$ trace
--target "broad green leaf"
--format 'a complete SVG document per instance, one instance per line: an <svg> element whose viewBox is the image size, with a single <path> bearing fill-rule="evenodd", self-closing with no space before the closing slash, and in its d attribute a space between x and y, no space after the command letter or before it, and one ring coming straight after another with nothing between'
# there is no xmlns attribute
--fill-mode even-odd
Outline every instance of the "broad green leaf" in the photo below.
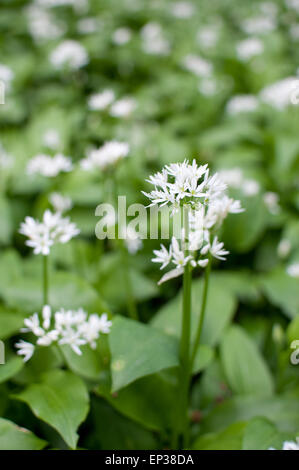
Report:
<svg viewBox="0 0 299 470"><path fill-rule="evenodd" d="M276 427L272 422L267 419L263 418L255 418L249 422L246 427L244 433L242 449L245 450L267 450L272 447L279 449L282 447L282 444L285 437L278 431Z"/></svg>
<svg viewBox="0 0 299 470"><path fill-rule="evenodd" d="M295 396L279 395L271 397L247 396L238 396L226 400L214 408L201 423L203 432L217 432L224 429L231 424L241 421L248 421L253 418L258 417L263 417L269 420L275 424L279 431L286 432L298 432L299 426L299 403L298 394Z"/></svg>
<svg viewBox="0 0 299 470"><path fill-rule="evenodd" d="M154 434L137 423L129 419L117 411L105 400L94 397L91 404L91 411L90 415L94 426L93 432L90 432L87 438L87 448L97 450L101 449L110 450L128 450L157 449L159 444L155 438ZM82 443L85 447L85 442Z"/></svg>
<svg viewBox="0 0 299 470"><path fill-rule="evenodd" d="M194 363L193 368L193 373L198 373L205 369L205 368L209 366L213 359L215 354L215 352L210 346L204 345L200 345L196 354Z"/></svg>
<svg viewBox="0 0 299 470"><path fill-rule="evenodd" d="M288 326L287 331L287 335L289 343L290 343L295 340L299 340L299 315L292 320Z"/></svg>
<svg viewBox="0 0 299 470"><path fill-rule="evenodd" d="M161 332L154 328L123 317L115 317L113 323L109 338L111 354L112 390L116 391L124 387L137 379L154 373L167 368L178 366L178 344L176 339Z"/></svg>
<svg viewBox="0 0 299 470"><path fill-rule="evenodd" d="M218 282L212 279L210 284L201 342L206 345L215 346L218 342L223 332L232 319L236 306L235 298L228 289L222 288ZM182 309L182 295L180 294L161 308L153 318L151 322L152 326L163 330L167 334L175 336L179 338L180 336ZM203 284L202 280L192 282L192 316L191 337L194 341L199 320L203 289Z"/></svg>
<svg viewBox="0 0 299 470"><path fill-rule="evenodd" d="M6 363L0 366L0 383L4 382L9 379L13 377L22 369L24 365L24 361L19 357L14 357L10 359L9 359Z"/></svg>
<svg viewBox="0 0 299 470"><path fill-rule="evenodd" d="M62 352L68 366L74 373L79 375L89 380L98 381L101 373L103 369L103 365L101 359L99 351L91 349L89 345L82 346L82 355L80 356L73 351L67 344L63 346L59 346Z"/></svg>
<svg viewBox="0 0 299 470"><path fill-rule="evenodd" d="M226 429L217 433L212 433L201 436L192 444L192 449L197 450L241 450L244 431L246 428L246 423L242 422L238 422L231 425Z"/></svg>
<svg viewBox="0 0 299 470"><path fill-rule="evenodd" d="M0 339L3 340L10 337L11 336L18 332L23 325L24 321L24 317L13 311L6 310L4 309L0 309Z"/></svg>
<svg viewBox="0 0 299 470"><path fill-rule="evenodd" d="M282 309L282 310L289 318L293 318L299 314L299 297L298 292L299 282L297 278L288 275L285 270L279 268L266 275L260 276L259 280L264 291L269 300L276 306Z"/></svg>
<svg viewBox="0 0 299 470"><path fill-rule="evenodd" d="M155 374L150 376L142 378L119 391L111 394L109 383L103 383L96 389L96 393L105 398L114 408L127 417L143 425L145 428L157 431L172 427L174 423L177 406L177 391L176 387L162 376L162 374Z"/></svg>
<svg viewBox="0 0 299 470"><path fill-rule="evenodd" d="M44 448L47 443L43 440L34 435L32 432L27 429L18 426L14 423L6 419L0 418L0 450L39 450Z"/></svg>
<svg viewBox="0 0 299 470"><path fill-rule="evenodd" d="M255 345L245 331L240 326L231 326L224 336L221 342L221 358L226 377L231 388L234 392L239 394L270 395L273 393L274 386L272 377L268 368L263 358Z"/></svg>
<svg viewBox="0 0 299 470"><path fill-rule="evenodd" d="M78 438L77 429L87 415L89 407L89 396L85 385L81 379L70 372L60 370L56 370L45 373L40 383L29 385L22 393L12 396L28 404L32 411L37 417L50 425L58 431L70 448L75 449L77 444Z"/></svg>

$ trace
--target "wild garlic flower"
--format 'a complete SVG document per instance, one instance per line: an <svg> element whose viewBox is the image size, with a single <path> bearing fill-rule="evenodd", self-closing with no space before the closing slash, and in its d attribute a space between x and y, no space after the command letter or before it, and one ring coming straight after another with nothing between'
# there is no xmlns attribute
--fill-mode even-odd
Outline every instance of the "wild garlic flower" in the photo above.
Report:
<svg viewBox="0 0 299 470"><path fill-rule="evenodd" d="M130 97L125 97L121 99L112 104L109 114L113 117L120 118L125 118L131 115L132 113L135 109L137 105L136 101L134 98Z"/></svg>
<svg viewBox="0 0 299 470"><path fill-rule="evenodd" d="M205 59L204 59L198 55L188 54L183 60L182 64L184 68L196 75L196 76L201 77L208 77L212 74L213 70L213 66L210 62Z"/></svg>
<svg viewBox="0 0 299 470"><path fill-rule="evenodd" d="M171 12L174 17L182 19L187 19L191 17L194 13L194 6L192 3L184 1L180 1L173 4L171 8Z"/></svg>
<svg viewBox="0 0 299 470"><path fill-rule="evenodd" d="M7 90L9 90L15 74L14 73L11 68L4 64L0 64L0 81L4 82Z"/></svg>
<svg viewBox="0 0 299 470"><path fill-rule="evenodd" d="M283 444L282 450L299 450L299 438L297 438L297 443L293 441L285 441ZM267 450L278 450L272 447L271 447Z"/></svg>
<svg viewBox="0 0 299 470"><path fill-rule="evenodd" d="M252 35L261 34L266 34L276 29L276 25L277 27L275 18L272 17L268 15L267 16L263 15L260 16L258 16L246 19L242 24L241 27L246 34L254 34Z"/></svg>
<svg viewBox="0 0 299 470"><path fill-rule="evenodd" d="M142 45L144 51L149 54L156 55L168 55L170 52L170 45L168 41L164 36L162 28L160 24L154 22L150 22L145 25L141 31Z"/></svg>
<svg viewBox="0 0 299 470"><path fill-rule="evenodd" d="M280 241L277 248L277 253L280 258L285 258L290 254L292 246L290 241L288 239L284 238L280 240Z"/></svg>
<svg viewBox="0 0 299 470"><path fill-rule="evenodd" d="M123 232L125 245L127 249L130 254L135 254L141 249L143 245L140 234L133 228L128 225L128 226L124 227L124 231Z"/></svg>
<svg viewBox="0 0 299 470"><path fill-rule="evenodd" d="M262 54L264 50L263 42L259 39L254 37L250 38L248 38L238 43L236 47L237 53L237 55L240 60L245 62L250 60L253 57Z"/></svg>
<svg viewBox="0 0 299 470"><path fill-rule="evenodd" d="M269 85L262 89L260 93L260 97L261 101L273 107L280 111L282 111L288 107L292 103L291 98L295 88L296 88L297 78L291 76Z"/></svg>
<svg viewBox="0 0 299 470"><path fill-rule="evenodd" d="M218 177L217 173L209 177L209 170L207 165L200 165L199 167L194 159L191 165L186 159L183 163L179 163L167 165L159 172L152 176L146 181L153 185L155 189L149 193L143 192L151 201L150 206L159 205L157 206L171 205L174 209L186 204L193 208L199 207L202 204L215 199L219 196L223 194L226 189L226 184Z"/></svg>
<svg viewBox="0 0 299 470"><path fill-rule="evenodd" d="M299 278L299 262L294 262L287 267L286 271L288 275L292 277Z"/></svg>
<svg viewBox="0 0 299 470"><path fill-rule="evenodd" d="M25 244L33 249L33 254L41 254L46 257L50 254L50 250L52 246L58 243L66 243L81 232L74 223L70 222L70 218L63 218L59 212L53 214L50 210L46 210L44 213L42 222L28 216L25 218L25 222L21 223L20 233L29 238Z"/></svg>
<svg viewBox="0 0 299 470"><path fill-rule="evenodd" d="M106 143L98 149L94 149L90 151L85 159L81 160L81 165L84 170L91 170L97 168L104 170L112 166L116 165L119 161L128 156L129 150L129 144L124 142L112 141Z"/></svg>
<svg viewBox="0 0 299 470"><path fill-rule="evenodd" d="M7 169L12 167L14 163L14 160L12 156L6 152L1 143L0 144L0 169Z"/></svg>
<svg viewBox="0 0 299 470"><path fill-rule="evenodd" d="M65 24L61 21L57 21L57 19L52 16L50 12L39 6L35 4L31 4L26 10L28 21L28 26L29 32L34 40L38 42L51 40L59 38L66 32L66 28Z"/></svg>
<svg viewBox="0 0 299 470"><path fill-rule="evenodd" d="M115 99L115 95L114 91L110 89L106 89L99 93L94 94L89 97L88 104L89 109L95 111L100 111L106 109Z"/></svg>
<svg viewBox="0 0 299 470"><path fill-rule="evenodd" d="M53 207L55 211L55 212L62 213L67 211L71 209L73 204L72 205L72 201L70 198L66 197L61 194L57 192L52 192L49 197L49 201Z"/></svg>
<svg viewBox="0 0 299 470"><path fill-rule="evenodd" d="M39 174L46 177L56 177L59 173L63 172L67 172L71 171L73 167L72 163L71 158L66 156L62 154L57 154L52 157L48 155L44 154L38 154L29 161L27 165L27 173L30 175L35 174Z"/></svg>
<svg viewBox="0 0 299 470"><path fill-rule="evenodd" d="M122 27L115 30L112 37L113 42L117 45L122 45L126 44L131 40L132 34L131 30L129 28L125 27Z"/></svg>
<svg viewBox="0 0 299 470"><path fill-rule="evenodd" d="M65 40L56 47L52 52L50 56L50 60L52 64L55 68L60 69L65 67L69 67L70 69L75 70L80 68L84 66L89 62L89 58L87 53L85 49L79 42L72 40Z"/></svg>
<svg viewBox="0 0 299 470"><path fill-rule="evenodd" d="M244 174L242 169L238 167L232 167L234 168L223 169L218 172L220 178L226 183L228 187L239 189L242 191L245 196L254 196L260 192L260 185L257 181L253 179L249 179L245 178Z"/></svg>
<svg viewBox="0 0 299 470"><path fill-rule="evenodd" d="M59 147L60 143L60 137L59 132L55 129L48 129L43 135L43 144L50 149L55 150Z"/></svg>
<svg viewBox="0 0 299 470"><path fill-rule="evenodd" d="M198 166L194 159L191 166L186 160L182 163L166 165L162 170L146 180L155 186L155 190L148 194L144 193L153 202L149 205L163 206L169 203L176 208L183 206L188 215L188 227L182 227L180 240L173 236L168 250L163 244L160 250L154 250L155 257L151 261L161 264L161 270L172 263L175 267L161 278L159 284L182 274L186 265L190 264L192 268L198 267L205 268L209 262L210 255L219 260L225 260L225 256L230 252L224 249L224 244L218 240L216 233L229 213L237 214L243 211L240 202L227 196L226 192L226 186L216 173L210 177L207 165Z"/></svg>
<svg viewBox="0 0 299 470"><path fill-rule="evenodd" d="M236 95L232 97L231 97L226 106L226 111L228 115L234 116L243 113L253 112L257 110L259 103L258 99L253 95Z"/></svg>
<svg viewBox="0 0 299 470"><path fill-rule="evenodd" d="M45 305L42 310L41 320L37 312L30 317L24 320L25 327L21 329L21 333L32 333L36 338L36 345L45 347L53 344L64 345L69 345L72 350L78 355L82 354L80 347L87 344L94 350L96 347L96 343L101 333L109 334L112 322L108 320L108 316L105 312L100 316L96 313L89 315L83 309L75 310L67 310L61 309L52 314L50 306ZM35 350L35 346L29 342L20 341L15 345L18 350L17 354L23 356L25 362L31 358Z"/></svg>

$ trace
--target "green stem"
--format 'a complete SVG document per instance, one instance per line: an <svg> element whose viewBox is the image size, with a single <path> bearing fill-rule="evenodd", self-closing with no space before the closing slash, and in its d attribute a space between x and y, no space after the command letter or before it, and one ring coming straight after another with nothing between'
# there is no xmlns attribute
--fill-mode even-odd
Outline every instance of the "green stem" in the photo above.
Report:
<svg viewBox="0 0 299 470"><path fill-rule="evenodd" d="M212 259L211 261L211 257L209 254L209 262L206 268L204 285L203 296L200 314L200 317L195 340L193 347L191 359L191 370L192 370L200 342L204 320L206 308L207 298L208 293L209 281L211 269Z"/></svg>
<svg viewBox="0 0 299 470"><path fill-rule="evenodd" d="M43 305L48 305L48 256L43 256Z"/></svg>
<svg viewBox="0 0 299 470"><path fill-rule="evenodd" d="M129 266L128 255L126 247L124 243L124 240L120 240L122 247L121 245L122 251L122 256L124 267L124 278L126 290L127 309L129 317L130 317L135 320L138 320L138 314L134 296L133 291L130 273Z"/></svg>
<svg viewBox="0 0 299 470"><path fill-rule="evenodd" d="M183 284L183 298L182 325L180 345L180 359L179 382L181 400L180 401L180 430L182 434L182 439L183 449L188 446L189 431L188 408L189 398L190 370L190 347L191 325L191 285L192 273L190 264L189 263L184 267ZM188 256L188 229L189 225L188 216L188 209L184 208L184 221L185 237L184 241L185 247L185 256Z"/></svg>

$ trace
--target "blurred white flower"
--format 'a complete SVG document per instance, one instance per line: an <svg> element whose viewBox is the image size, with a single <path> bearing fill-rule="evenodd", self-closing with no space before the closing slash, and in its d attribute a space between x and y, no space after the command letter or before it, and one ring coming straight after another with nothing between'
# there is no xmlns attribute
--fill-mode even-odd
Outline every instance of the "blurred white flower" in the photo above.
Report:
<svg viewBox="0 0 299 470"><path fill-rule="evenodd" d="M185 68L196 75L200 77L205 77L210 76L213 70L213 65L208 61L204 59L197 55L191 54L189 54L184 58L182 63Z"/></svg>
<svg viewBox="0 0 299 470"><path fill-rule="evenodd" d="M50 60L54 67L59 69L67 66L74 70L80 68L84 66L89 62L89 58L87 53L84 47L78 42L74 40L65 40L56 47L52 52L50 56Z"/></svg>
<svg viewBox="0 0 299 470"><path fill-rule="evenodd" d="M124 242L127 249L130 254L135 254L142 248L143 244L139 233L130 226L128 225L127 227L123 227L121 231L122 237L124 237Z"/></svg>
<svg viewBox="0 0 299 470"><path fill-rule="evenodd" d="M26 10L27 15L28 19L28 28L30 33L34 40L39 42L44 41L56 39L61 37L66 31L66 26L61 20L59 21L55 18L47 11L39 6L32 3Z"/></svg>
<svg viewBox="0 0 299 470"><path fill-rule="evenodd" d="M210 77L208 78L202 78L198 86L200 93L206 96L213 96L217 91L217 82L215 78Z"/></svg>
<svg viewBox="0 0 299 470"><path fill-rule="evenodd" d="M279 196L277 193L273 192L266 192L263 196L263 198L264 202L268 209L271 214L275 215L280 212L279 200Z"/></svg>
<svg viewBox="0 0 299 470"><path fill-rule="evenodd" d="M192 17L192 16L194 12L194 6L192 3L184 1L174 3L171 7L171 14L177 18L186 19Z"/></svg>
<svg viewBox="0 0 299 470"><path fill-rule="evenodd" d="M74 223L70 222L70 218L63 218L60 213L53 213L47 209L44 213L42 222L27 216L25 222L21 223L20 229L20 233L28 237L26 245L32 247L34 254L41 254L47 257L50 253L50 248L57 243L66 243L81 232Z"/></svg>
<svg viewBox="0 0 299 470"><path fill-rule="evenodd" d="M253 95L235 95L229 100L226 106L226 111L229 115L233 116L242 113L246 113L255 111L258 108L259 104L258 99Z"/></svg>
<svg viewBox="0 0 299 470"><path fill-rule="evenodd" d="M284 79L267 86L261 90L260 95L260 99L265 103L281 111L283 110L291 104L291 96L294 89L294 84L296 85L297 82L296 77L288 77Z"/></svg>
<svg viewBox="0 0 299 470"><path fill-rule="evenodd" d="M282 450L299 450L299 438L297 438L297 443L293 441L285 441L283 444ZM267 450L278 450L272 447L271 447Z"/></svg>
<svg viewBox="0 0 299 470"><path fill-rule="evenodd" d="M287 267L286 271L288 275L292 277L299 278L299 262L294 262Z"/></svg>
<svg viewBox="0 0 299 470"><path fill-rule="evenodd" d="M61 194L57 192L50 193L49 200L55 211L56 212L62 213L67 211L71 209L72 207L72 200L68 197L66 197Z"/></svg>
<svg viewBox="0 0 299 470"><path fill-rule="evenodd" d="M63 172L67 172L71 171L73 167L72 163L71 158L66 156L62 154L57 154L52 157L48 155L42 154L38 154L29 161L27 165L27 173L30 175L35 174L39 174L46 177L56 177L59 173Z"/></svg>
<svg viewBox="0 0 299 470"><path fill-rule="evenodd" d="M260 190L260 185L257 180L251 179L246 179L243 181L242 190L244 194L245 195L250 197L258 194Z"/></svg>
<svg viewBox="0 0 299 470"><path fill-rule="evenodd" d="M149 54L158 55L168 55L170 51L170 45L167 39L165 39L161 25L155 22L151 22L146 24L141 30L142 46L144 51Z"/></svg>
<svg viewBox="0 0 299 470"><path fill-rule="evenodd" d="M89 109L94 110L103 110L107 108L115 99L115 95L113 90L110 89L106 89L99 93L95 94L94 94L89 97L88 104Z"/></svg>
<svg viewBox="0 0 299 470"><path fill-rule="evenodd" d="M11 87L11 82L13 81L14 77L14 73L11 68L4 64L0 64L0 81L4 83L6 88L5 91L9 91Z"/></svg>
<svg viewBox="0 0 299 470"><path fill-rule="evenodd" d="M285 2L286 6L290 9L292 9L299 13L299 0L285 0Z"/></svg>
<svg viewBox="0 0 299 470"><path fill-rule="evenodd" d="M53 150L55 150L59 147L60 143L60 137L59 132L55 129L49 129L44 133L43 138L43 144L47 147Z"/></svg>
<svg viewBox="0 0 299 470"><path fill-rule="evenodd" d="M243 61L247 61L249 60L253 57L257 55L259 55L264 51L264 47L263 43L260 39L253 37L244 40L238 43L236 47L238 58Z"/></svg>
<svg viewBox="0 0 299 470"><path fill-rule="evenodd" d="M6 151L3 147L1 143L0 144L0 169L7 169L12 167L14 163L14 158L9 154Z"/></svg>
<svg viewBox="0 0 299 470"><path fill-rule="evenodd" d="M121 99L112 104L111 108L110 109L110 115L114 117L123 118L128 117L135 109L137 105L136 100L133 98L129 97L125 97Z"/></svg>
<svg viewBox="0 0 299 470"><path fill-rule="evenodd" d="M290 254L291 248L291 244L289 240L287 239L281 239L279 243L277 249L278 256L281 258L285 258Z"/></svg>
<svg viewBox="0 0 299 470"><path fill-rule="evenodd" d="M122 27L115 30L112 37L113 42L118 45L123 45L129 42L131 38L132 34L130 29L126 27Z"/></svg>
<svg viewBox="0 0 299 470"><path fill-rule="evenodd" d="M81 160L81 165L84 170L91 170L95 168L99 168L103 170L118 163L122 159L128 156L129 151L129 147L128 143L115 141L106 142L100 149L94 149L88 152L88 155L85 159Z"/></svg>
<svg viewBox="0 0 299 470"><path fill-rule="evenodd" d="M290 25L290 27L289 32L292 39L296 41L297 40L299 39L299 23L295 24Z"/></svg>
<svg viewBox="0 0 299 470"><path fill-rule="evenodd" d="M96 18L90 17L86 17L88 18L83 18L78 21L77 25L77 29L79 33L84 34L90 34L94 33L98 31L100 25Z"/></svg>
<svg viewBox="0 0 299 470"><path fill-rule="evenodd" d="M37 337L36 344L44 347L49 346L54 343L61 345L69 345L72 350L78 355L82 354L80 347L88 343L92 349L96 349L96 342L101 334L108 334L113 323L108 320L108 316L105 312L100 316L97 314L88 315L83 309L75 310L67 310L61 309L53 314L49 306L45 305L42 310L42 327L37 313L24 320L25 328L21 328L21 332L31 332ZM35 348L33 344L21 341L15 345L18 349L17 354L24 356L24 361L28 360L32 357Z"/></svg>
<svg viewBox="0 0 299 470"><path fill-rule="evenodd" d="M246 19L242 24L241 26L244 32L255 35L256 34L265 34L272 31L276 29L276 23L275 18L272 17L268 15L269 16L258 16L251 18Z"/></svg>
<svg viewBox="0 0 299 470"><path fill-rule="evenodd" d="M198 31L197 36L197 40L198 44L204 48L210 48L216 45L217 42L219 38L219 29L217 26L211 25L213 26L205 26Z"/></svg>
<svg viewBox="0 0 299 470"><path fill-rule="evenodd" d="M24 362L26 362L31 358L34 353L35 348L33 344L20 340L19 342L15 344L15 347L18 349L17 352L18 355L24 356Z"/></svg>

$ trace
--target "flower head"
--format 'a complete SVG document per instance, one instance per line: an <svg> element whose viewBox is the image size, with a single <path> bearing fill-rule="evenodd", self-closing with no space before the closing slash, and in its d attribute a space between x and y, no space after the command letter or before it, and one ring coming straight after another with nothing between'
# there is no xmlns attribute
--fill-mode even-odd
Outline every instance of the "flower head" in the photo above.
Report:
<svg viewBox="0 0 299 470"><path fill-rule="evenodd" d="M39 174L46 177L56 177L59 173L63 172L67 172L71 171L73 167L72 162L70 158L62 154L57 154L52 157L48 155L42 154L38 154L29 161L27 167L27 173L31 175L34 174Z"/></svg>
<svg viewBox="0 0 299 470"><path fill-rule="evenodd" d="M81 161L81 165L84 170L90 170L95 168L99 168L103 170L116 164L122 159L128 156L129 151L129 147L128 143L115 141L106 142L106 143L98 149L91 150L86 158Z"/></svg>
<svg viewBox="0 0 299 470"><path fill-rule="evenodd" d="M108 320L108 316L105 312L100 316L97 314L88 315L82 308L76 311L61 309L53 314L50 307L45 305L42 311L42 318L40 319L36 312L29 318L24 320L25 328L21 328L21 332L32 332L36 337L36 345L45 347L55 343L61 345L67 345L78 355L82 354L80 347L88 343L93 350L100 335L101 334L109 334L112 322ZM35 347L32 343L27 343L21 340L16 346L18 350L17 354L24 356L24 361L29 360L34 352Z"/></svg>
<svg viewBox="0 0 299 470"><path fill-rule="evenodd" d="M26 245L32 247L34 254L41 254L45 256L49 255L51 246L57 243L66 243L81 232L74 223L70 222L70 218L63 218L59 212L53 214L50 210L46 210L43 216L42 222L27 216L21 226L19 232L27 237Z"/></svg>
<svg viewBox="0 0 299 470"><path fill-rule="evenodd" d="M86 65L89 60L88 55L85 49L79 42L72 40L65 40L56 47L52 52L50 56L50 60L54 67L59 69L67 66L73 70L78 69Z"/></svg>

